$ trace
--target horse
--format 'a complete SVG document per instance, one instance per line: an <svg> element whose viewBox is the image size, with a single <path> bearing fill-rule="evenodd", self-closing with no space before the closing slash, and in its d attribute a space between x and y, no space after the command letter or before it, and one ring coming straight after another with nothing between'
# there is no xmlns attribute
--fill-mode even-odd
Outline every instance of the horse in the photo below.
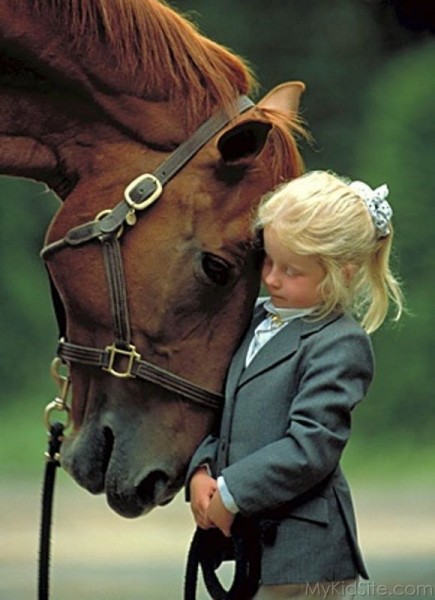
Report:
<svg viewBox="0 0 435 600"><path fill-rule="evenodd" d="M60 207L47 230L44 257L65 323L59 353L70 372L72 429L62 443L61 465L79 484L93 494L104 493L112 510L131 519L170 502L183 485L187 465L197 445L215 425L220 411L210 399L221 399L228 363L247 326L258 291L261 251L251 228L252 215L262 196L281 182L302 174L303 164L297 142L304 129L298 116L299 98L305 87L301 82L282 83L253 105L245 97L256 89L255 79L246 63L234 53L202 35L186 17L158 0L4 0L0 6L0 173L43 181L60 198ZM218 114L221 123L162 187L155 173L195 136L195 131ZM100 234L72 245L70 232L83 232L88 226ZM127 207L113 232L101 231L120 206ZM142 183L151 188L152 204L132 198Z"/></svg>

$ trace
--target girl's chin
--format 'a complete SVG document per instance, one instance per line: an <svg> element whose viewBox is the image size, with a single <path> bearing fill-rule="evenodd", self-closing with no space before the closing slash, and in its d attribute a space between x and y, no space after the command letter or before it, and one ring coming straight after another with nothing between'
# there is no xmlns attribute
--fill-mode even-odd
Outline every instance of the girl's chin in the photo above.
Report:
<svg viewBox="0 0 435 600"><path fill-rule="evenodd" d="M271 301L273 305L277 308L290 308L289 304L283 299L272 296L271 297Z"/></svg>

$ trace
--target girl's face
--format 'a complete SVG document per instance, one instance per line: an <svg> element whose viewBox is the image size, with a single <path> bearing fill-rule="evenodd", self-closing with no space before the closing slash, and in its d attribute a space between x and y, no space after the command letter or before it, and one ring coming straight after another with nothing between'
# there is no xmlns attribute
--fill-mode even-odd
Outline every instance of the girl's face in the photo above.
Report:
<svg viewBox="0 0 435 600"><path fill-rule="evenodd" d="M321 301L319 286L326 274L325 269L314 256L296 254L288 249L281 243L272 226L266 226L264 230L264 246L266 255L262 271L262 279L268 290L274 305L278 308L308 308L318 305Z"/></svg>

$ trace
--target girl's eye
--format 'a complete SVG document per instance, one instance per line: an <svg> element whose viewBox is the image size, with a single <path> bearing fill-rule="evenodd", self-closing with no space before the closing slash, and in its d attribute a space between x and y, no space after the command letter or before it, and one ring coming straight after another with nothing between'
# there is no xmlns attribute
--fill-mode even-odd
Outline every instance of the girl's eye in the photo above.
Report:
<svg viewBox="0 0 435 600"><path fill-rule="evenodd" d="M202 268L207 277L216 284L221 285L225 285L229 281L231 273L232 267L230 263L218 256L208 253L204 253L202 257Z"/></svg>
<svg viewBox="0 0 435 600"><path fill-rule="evenodd" d="M302 274L299 270L292 267L287 267L285 270L285 274L290 277L293 277L298 276Z"/></svg>

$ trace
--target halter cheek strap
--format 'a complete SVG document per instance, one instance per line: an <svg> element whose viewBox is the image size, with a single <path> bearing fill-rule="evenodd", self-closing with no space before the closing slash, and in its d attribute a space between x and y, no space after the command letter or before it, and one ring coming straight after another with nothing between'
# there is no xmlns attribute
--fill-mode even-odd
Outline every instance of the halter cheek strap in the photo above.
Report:
<svg viewBox="0 0 435 600"><path fill-rule="evenodd" d="M124 193L124 199L111 210L103 211L93 220L72 229L63 238L45 246L40 254L46 260L62 248L73 247L96 240L101 242L110 297L114 339L112 344L102 349L79 345L66 341L66 321L64 307L52 281L53 298L60 331L60 339L57 354L65 363L73 362L102 368L113 376L120 378L138 378L152 383L181 396L198 405L218 410L222 407L223 395L204 388L181 377L142 359L131 339L131 332L120 239L124 231L124 225L134 226L137 220L136 212L144 210L159 198L166 183L217 133L232 120L227 113L221 111L213 116L200 126L190 138L182 144L151 174L142 175L129 184ZM253 106L252 100L242 95L236 102L237 113L242 113Z"/></svg>

